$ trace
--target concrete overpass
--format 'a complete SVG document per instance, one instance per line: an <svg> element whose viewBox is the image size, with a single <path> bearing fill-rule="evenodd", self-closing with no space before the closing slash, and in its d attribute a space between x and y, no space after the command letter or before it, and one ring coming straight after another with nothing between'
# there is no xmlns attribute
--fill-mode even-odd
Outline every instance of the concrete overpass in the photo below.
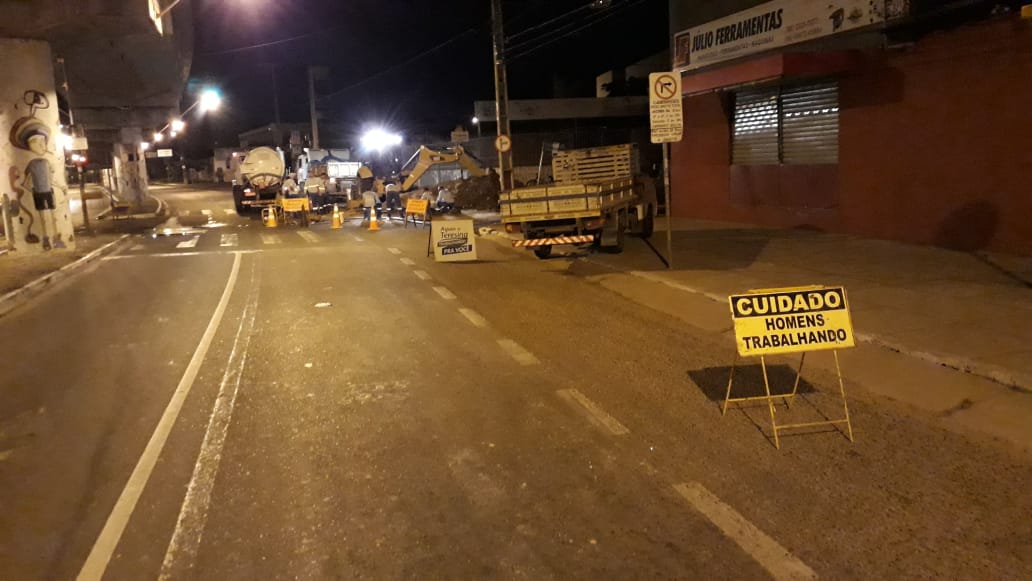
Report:
<svg viewBox="0 0 1032 581"><path fill-rule="evenodd" d="M90 163L114 168L113 184L127 199L142 198L147 186L140 143L153 130L177 115L192 59L193 33L190 0L183 0L158 22L151 17L174 0L0 0L0 68L6 72L0 80L0 136L10 135L0 146L0 162L10 174L0 189L6 197L3 233L9 247L30 251L42 250L56 238L66 247L73 241L70 220L66 220L68 195L64 182L63 159L59 125L69 123L69 110L77 127L88 137ZM36 164L31 172L28 163L39 157L47 159L53 172L51 184ZM39 188L54 190L53 209L34 201ZM37 138L34 150L28 138L43 133L46 139Z"/></svg>

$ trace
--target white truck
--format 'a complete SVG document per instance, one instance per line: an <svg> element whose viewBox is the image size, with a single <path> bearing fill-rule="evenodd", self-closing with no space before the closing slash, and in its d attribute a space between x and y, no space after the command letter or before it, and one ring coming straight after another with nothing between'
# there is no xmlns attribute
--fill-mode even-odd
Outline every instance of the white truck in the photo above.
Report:
<svg viewBox="0 0 1032 581"><path fill-rule="evenodd" d="M233 180L232 190L236 210L240 215L250 208L257 208L274 204L286 177L286 165L282 151L263 146L252 149L246 153Z"/></svg>
<svg viewBox="0 0 1032 581"><path fill-rule="evenodd" d="M648 239L653 233L657 201L655 185L651 178L641 175L638 170L639 158L636 143L561 151L552 156L554 184L514 189L500 194L501 220L507 233L522 233L522 239L513 241L513 247L531 248L540 259L550 257L554 245L598 245L616 252L622 251L625 233L632 233Z"/></svg>
<svg viewBox="0 0 1032 581"><path fill-rule="evenodd" d="M353 189L357 187L359 179L358 174L363 163L350 160L350 149L308 149L304 154L298 157L296 167L297 179L306 193L312 198L314 205L318 207L338 202L345 203L349 200Z"/></svg>

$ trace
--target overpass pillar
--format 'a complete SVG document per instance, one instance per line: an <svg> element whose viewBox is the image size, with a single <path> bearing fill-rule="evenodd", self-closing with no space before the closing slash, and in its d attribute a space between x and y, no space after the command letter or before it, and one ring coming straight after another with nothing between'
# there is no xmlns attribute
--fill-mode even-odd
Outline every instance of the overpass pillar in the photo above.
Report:
<svg viewBox="0 0 1032 581"><path fill-rule="evenodd" d="M148 188L148 182L144 152L142 148L142 131L140 127L130 127L119 130L119 143L114 143L113 154L113 167L117 193L120 199L134 204L138 207L146 199Z"/></svg>
<svg viewBox="0 0 1032 581"><path fill-rule="evenodd" d="M0 39L0 70L3 74L0 84L0 167L6 176L0 178L0 201L3 205L4 236L7 246L21 253L27 254L74 248L74 235L66 177L65 161L54 80L53 62L49 43L35 40Z"/></svg>

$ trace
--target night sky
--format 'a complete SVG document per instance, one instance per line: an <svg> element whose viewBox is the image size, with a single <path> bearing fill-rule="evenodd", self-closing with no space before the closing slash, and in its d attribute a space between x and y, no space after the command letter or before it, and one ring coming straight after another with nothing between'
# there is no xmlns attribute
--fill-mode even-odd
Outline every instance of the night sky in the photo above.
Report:
<svg viewBox="0 0 1032 581"><path fill-rule="evenodd" d="M200 131L193 132L190 149L205 150L217 145L237 145L237 133L274 120L272 82L273 69L278 81L282 122L308 121L306 65L328 66L330 77L316 85L325 122L341 123L357 135L370 124L379 124L411 136L427 133L441 135L471 118L474 100L494 99L489 0L291 0L194 0L195 36L194 62L184 104L190 103L197 88L209 84L219 87L225 99L220 111L201 122ZM548 98L557 78L578 96L594 96L594 77L601 72L635 62L668 47L666 0L505 0L503 6L506 36L511 36L509 74L510 98Z"/></svg>

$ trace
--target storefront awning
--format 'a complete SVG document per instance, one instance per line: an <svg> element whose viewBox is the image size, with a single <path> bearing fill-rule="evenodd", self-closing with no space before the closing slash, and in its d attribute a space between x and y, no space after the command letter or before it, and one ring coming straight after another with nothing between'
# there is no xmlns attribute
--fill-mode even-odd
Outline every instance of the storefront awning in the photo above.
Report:
<svg viewBox="0 0 1032 581"><path fill-rule="evenodd" d="M858 68L863 60L863 53L855 50L827 52L788 52L771 55L683 76L682 82L682 94L687 96L776 80L830 75Z"/></svg>

